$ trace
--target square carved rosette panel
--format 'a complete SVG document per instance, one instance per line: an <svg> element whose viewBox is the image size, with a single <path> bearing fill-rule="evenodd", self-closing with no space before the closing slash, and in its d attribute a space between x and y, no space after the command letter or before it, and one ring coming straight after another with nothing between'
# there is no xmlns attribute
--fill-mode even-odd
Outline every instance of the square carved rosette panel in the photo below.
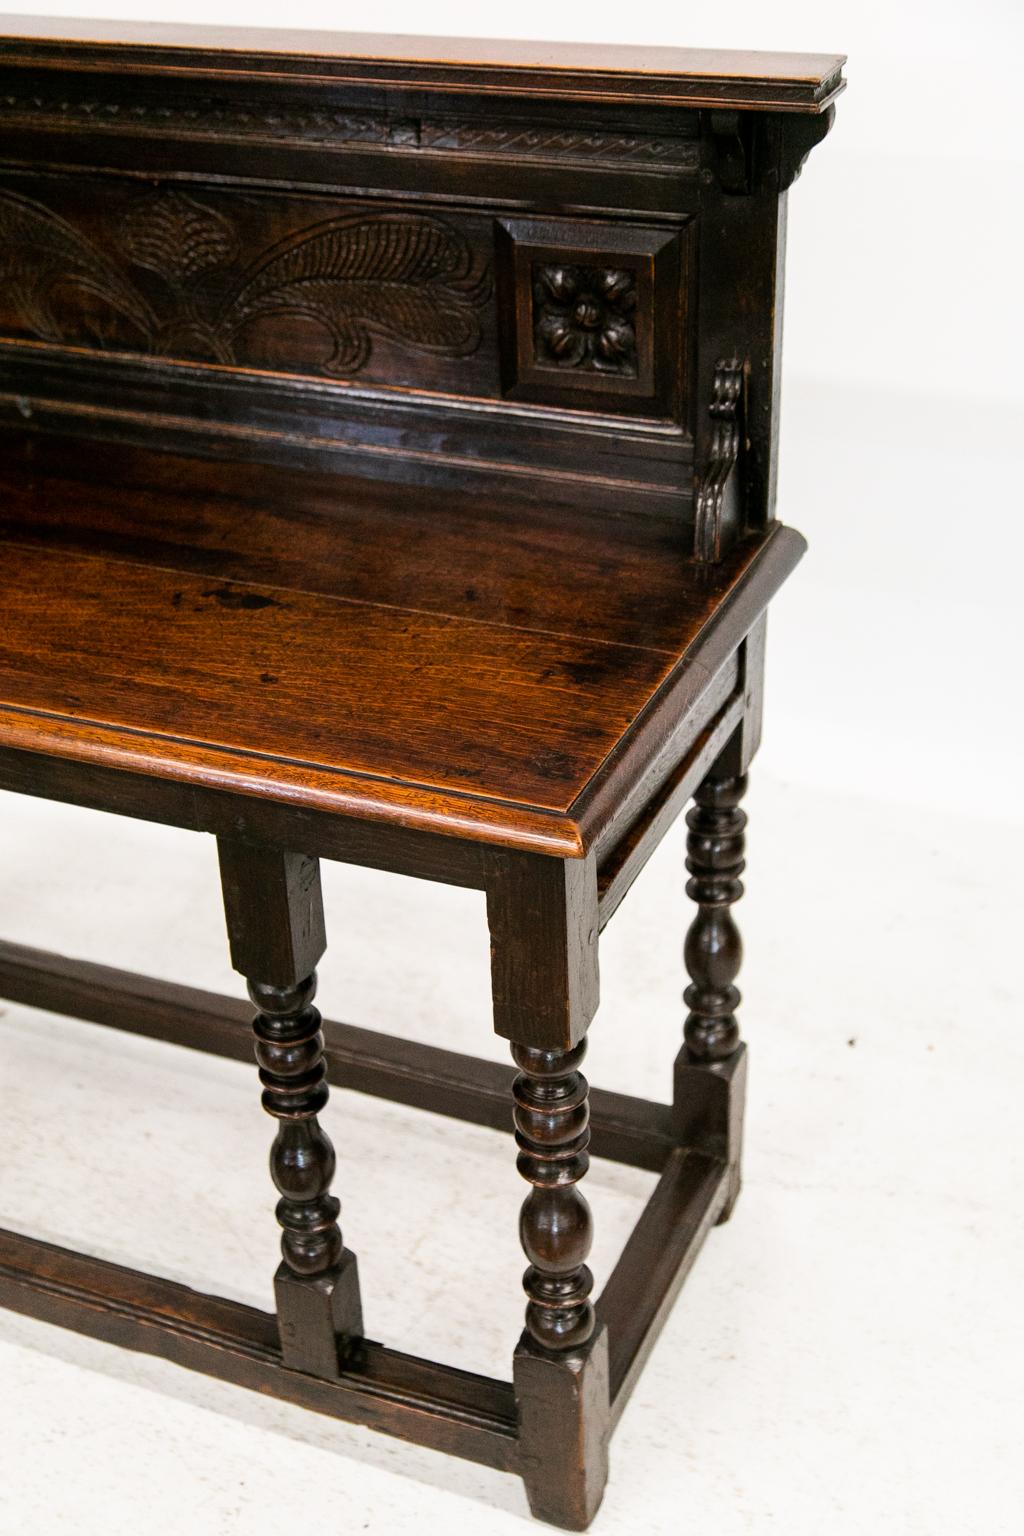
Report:
<svg viewBox="0 0 1024 1536"><path fill-rule="evenodd" d="M507 398L600 412L682 421L686 378L686 296L691 226L661 227L605 221L503 218L496 222L496 267L503 393Z"/></svg>

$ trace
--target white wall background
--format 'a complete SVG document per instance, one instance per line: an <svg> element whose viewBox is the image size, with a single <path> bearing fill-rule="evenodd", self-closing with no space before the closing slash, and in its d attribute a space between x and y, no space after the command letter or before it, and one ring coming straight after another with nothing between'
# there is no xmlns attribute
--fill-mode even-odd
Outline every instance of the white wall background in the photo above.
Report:
<svg viewBox="0 0 1024 1536"><path fill-rule="evenodd" d="M848 85L835 127L791 192L779 514L809 534L812 551L772 610L766 740L752 782L743 1017L754 1060L744 1201L703 1253L615 1439L612 1484L593 1536L769 1536L1015 1536L1020 1527L1021 1228L1019 898L1020 631L1022 348L1019 86L1024 14L1019 2L737 0L720 7L526 0L504 12L448 0L359 7L320 3L59 1L34 12L125 17L848 52ZM0 1532L268 1536L296 1521L326 1533L526 1533L525 1504L511 1480L403 1447L21 1319L0 1316ZM247 1069L3 1007L2 1212L9 1225L267 1306L276 1243L263 1160L270 1134ZM340 1151L345 1233L359 1253L372 1331L392 1343L502 1375L518 1321L517 1177L500 1139L336 1093L327 1122ZM210 841L11 797L0 801L0 930L4 936L237 992L227 966ZM333 945L321 970L324 1008L338 1016L502 1057L486 1026L486 936L478 896L335 866L324 872ZM660 1097L679 1035L682 827L676 826L606 937L589 1069L594 1081ZM645 1176L595 1163L587 1184L597 1216L599 1283L647 1191ZM453 1208L477 1238L475 1257L454 1233Z"/></svg>

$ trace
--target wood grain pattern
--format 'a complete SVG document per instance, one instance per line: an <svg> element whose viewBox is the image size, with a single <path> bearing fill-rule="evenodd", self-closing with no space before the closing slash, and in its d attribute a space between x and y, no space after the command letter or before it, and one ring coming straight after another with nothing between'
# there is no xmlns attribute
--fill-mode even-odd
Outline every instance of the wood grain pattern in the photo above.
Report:
<svg viewBox="0 0 1024 1536"><path fill-rule="evenodd" d="M565 810L659 684L671 661L659 653L305 594L139 566L7 545L4 554L5 623L0 645L5 704L114 727L352 773Z"/></svg>
<svg viewBox="0 0 1024 1536"><path fill-rule="evenodd" d="M222 461L66 438L0 434L0 537L16 543L135 561L235 581L263 583L334 598L381 603L496 624L676 652L708 611L715 589L681 580L689 568L687 536L676 515L617 517L549 502L511 508L503 498L426 487L410 490L337 473L303 472L257 462ZM572 570L572 580L559 580L557 572Z"/></svg>
<svg viewBox="0 0 1024 1536"><path fill-rule="evenodd" d="M360 481L340 489L312 476L307 501L294 474L279 483L243 465L234 491L226 466L127 454L122 478L97 454L90 484L105 463L103 490L90 493L84 456L75 479L42 475L24 446L5 460L5 627L0 639L2 742L38 750L69 750L79 757L338 809L471 835L579 853L584 845L571 812L643 713L759 559L756 542L734 553L708 583L681 583L686 561L667 531L642 521L621 526L628 560L615 563L617 527L600 534L598 520L505 520L489 508L425 520L419 542L399 509L393 525L378 490L359 503ZM557 577L571 563L577 573L571 585Z"/></svg>

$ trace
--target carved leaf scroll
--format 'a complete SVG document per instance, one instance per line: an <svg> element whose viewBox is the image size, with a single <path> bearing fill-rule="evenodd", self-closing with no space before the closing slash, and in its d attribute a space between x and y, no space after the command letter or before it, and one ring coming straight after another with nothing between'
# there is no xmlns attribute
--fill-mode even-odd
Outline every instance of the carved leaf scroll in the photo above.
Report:
<svg viewBox="0 0 1024 1536"><path fill-rule="evenodd" d="M87 296L132 323L147 347L157 324L145 300L104 253L54 212L14 193L6 192L0 195L0 288L27 328L42 339L53 342L67 341L66 327L58 316L66 312L68 295L76 295L83 311L82 299ZM105 340L101 315L92 327L100 344Z"/></svg>
<svg viewBox="0 0 1024 1536"><path fill-rule="evenodd" d="M140 199L129 209L120 232L121 246L134 264L154 272L172 282L182 283L208 270L224 266L235 256L237 245L235 233L227 219L172 187Z"/></svg>
<svg viewBox="0 0 1024 1536"><path fill-rule="evenodd" d="M308 368L339 378L360 371L369 359L375 334L409 348L455 358L469 355L481 344L481 310L491 291L489 268L476 269L471 246L459 230L432 217L402 213L375 213L329 220L297 230L238 271L239 239L233 222L218 210L172 187L145 194L128 207L111 240L121 259L106 254L51 209L8 191L0 191L0 297L28 331L52 343L80 341L84 332L102 348L114 335L132 350L243 366L251 354L244 333L265 318L300 317L327 331L333 348L327 361ZM124 325L95 316L85 294L133 324L130 344L124 341Z"/></svg>
<svg viewBox="0 0 1024 1536"><path fill-rule="evenodd" d="M233 334L259 315L297 315L320 323L330 333L335 349L323 369L333 375L357 371L368 361L374 331L428 351L456 357L473 353L480 341L479 305L487 295L489 281L472 275L472 255L466 242L454 229L436 220L415 215L392 214L328 222L287 241L267 255L243 284L224 319Z"/></svg>

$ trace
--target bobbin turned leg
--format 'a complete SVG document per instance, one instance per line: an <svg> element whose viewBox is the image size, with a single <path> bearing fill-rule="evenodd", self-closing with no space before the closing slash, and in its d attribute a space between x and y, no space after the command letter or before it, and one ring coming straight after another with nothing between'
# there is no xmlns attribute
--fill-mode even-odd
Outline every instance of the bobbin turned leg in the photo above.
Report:
<svg viewBox="0 0 1024 1536"><path fill-rule="evenodd" d="M270 1156L270 1173L281 1197L276 1212L282 1231L282 1261L274 1279L283 1362L292 1368L331 1380L339 1375L339 1351L363 1333L356 1256L344 1249L338 1222L340 1203L330 1192L336 1154L317 1118L328 1098L319 1011L312 1005L316 989L315 967L326 947L318 860L219 839L221 875L233 967L247 978L249 994L258 1010L253 1023L264 1107L279 1123Z"/></svg>
<svg viewBox="0 0 1024 1536"><path fill-rule="evenodd" d="M496 1032L512 1040L512 1054L520 1070L514 1084L514 1112L519 1170L532 1186L520 1212L520 1237L528 1262L523 1281L527 1296L525 1329L514 1354L513 1375L519 1421L520 1465L534 1515L569 1530L584 1530L598 1508L606 1481L610 1421L607 1329L597 1324L590 1296L593 1280L586 1262L593 1236L590 1208L577 1186L588 1168L588 1084L579 1069L585 1050L585 1031L597 1007L597 886L593 862L510 855L498 859L488 894Z"/></svg>
<svg viewBox="0 0 1024 1536"><path fill-rule="evenodd" d="M734 983L742 961L742 941L730 908L742 895L746 815L738 806L747 786L746 774L737 772L736 744L725 751L696 792L694 807L687 813L687 893L699 906L685 939L684 958L691 981L683 996L689 1010L684 1027L684 1044L676 1060L674 1106L676 1135L682 1144L708 1151L728 1161L729 1193L719 1220L728 1218L740 1190L742 1126L746 1075L746 1048L741 1042L735 1012L741 997Z"/></svg>

